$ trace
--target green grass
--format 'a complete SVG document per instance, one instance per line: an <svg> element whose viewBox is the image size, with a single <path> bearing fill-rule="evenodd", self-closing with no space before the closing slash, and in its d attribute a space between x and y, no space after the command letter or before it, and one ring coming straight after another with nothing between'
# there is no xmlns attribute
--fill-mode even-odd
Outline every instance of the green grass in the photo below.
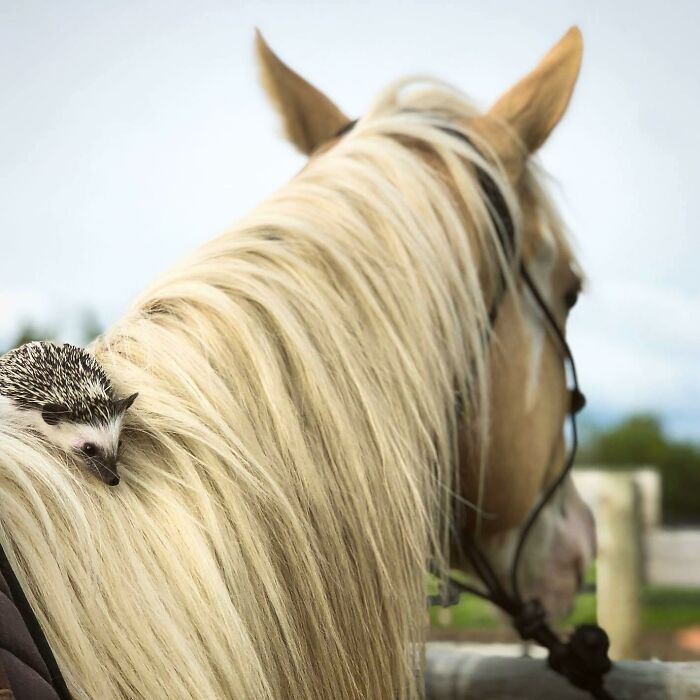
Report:
<svg viewBox="0 0 700 700"><path fill-rule="evenodd" d="M700 589L647 586L642 590L642 629L646 631L671 631L692 625L700 625ZM462 595L457 605L452 608L452 621L450 626L463 629L476 628L482 629L494 627L500 624L501 618L492 605L473 595ZM563 624L567 627L596 621L596 608L595 593L585 593L578 596L573 611ZM438 607L434 607L430 609L431 623L438 625L437 618ZM592 568L586 577L587 581L594 581L596 569Z"/></svg>
<svg viewBox="0 0 700 700"><path fill-rule="evenodd" d="M643 590L642 597L642 623L643 629L669 631L692 625L700 625L700 589L659 587L648 587Z"/></svg>

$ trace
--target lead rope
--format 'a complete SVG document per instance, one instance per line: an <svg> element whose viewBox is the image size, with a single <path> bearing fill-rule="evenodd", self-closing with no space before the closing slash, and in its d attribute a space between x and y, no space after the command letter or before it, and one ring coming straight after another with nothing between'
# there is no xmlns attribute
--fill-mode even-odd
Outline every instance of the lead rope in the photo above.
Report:
<svg viewBox="0 0 700 700"><path fill-rule="evenodd" d="M467 538L465 551L474 571L487 590L480 590L449 577L452 586L490 601L511 617L514 628L524 641L534 641L548 650L548 664L551 669L565 677L572 685L586 691L596 700L615 700L603 686L604 676L611 670L612 664L608 656L609 640L606 632L596 624L578 625L566 641L562 641L549 624L542 603L537 599L525 600L520 589L518 574L525 545L537 519L570 473L573 466L578 445L576 414L585 404L585 399L580 390L573 354L561 328L523 262L519 262L519 270L521 277L544 317L550 330L558 342L570 369L572 382L571 399L568 415L571 427L571 448L562 472L548 487L528 516L520 532L510 572L511 593L504 587L486 556L472 537ZM489 212L506 258L512 259L515 246L515 228L508 206L498 186L487 172L476 166L477 179L489 205ZM504 279L489 312L490 329L494 326L505 289ZM467 135L452 127L443 127L444 131L468 143L478 151Z"/></svg>
<svg viewBox="0 0 700 700"><path fill-rule="evenodd" d="M484 591L447 576L450 586L460 592L471 593L494 604L511 617L515 629L524 641L533 641L549 650L548 664L551 669L563 676L574 686L588 692L595 700L616 700L603 686L604 675L613 667L608 655L609 640L605 631L597 625L587 624L577 626L567 641L562 641L548 623L543 605L538 599L524 600L520 590L518 572L525 544L537 519L572 469L578 444L578 438L575 415L585 401L579 387L573 354L556 319L531 277L522 261L519 267L522 278L545 318L551 331L560 344L572 375L571 407L568 414L572 433L572 446L562 473L545 491L529 515L521 530L510 572L511 593L506 590L487 558L471 536L466 539L466 554L475 573L485 586ZM514 248L514 225L506 202L498 186L487 172L476 166L476 175L489 206L489 211L506 258L512 259ZM500 287L489 313L490 328L494 325L506 289L502 275ZM457 129L446 125L437 128L465 142L478 151L467 135ZM359 120L353 120L344 125L330 138L340 138L352 130ZM429 604L446 604L442 596L429 598ZM461 397L457 394L457 403L459 411Z"/></svg>
<svg viewBox="0 0 700 700"><path fill-rule="evenodd" d="M510 572L511 594L505 589L487 558L472 536L467 538L465 552L475 573L485 586L484 590L465 584L449 576L450 585L459 591L473 594L494 604L511 617L515 629L524 641L534 641L548 650L548 666L563 676L574 686L588 692L595 700L614 700L613 696L603 687L604 677L613 667L608 655L609 640L605 631L596 624L585 624L577 626L567 641L562 641L549 624L542 604L538 599L524 600L517 577L525 545L536 521L572 469L578 445L576 414L584 401L579 385L573 354L560 327L525 266L521 262L520 272L527 288L532 295L559 344L569 365L572 378L571 405L568 413L572 436L572 445L564 468L555 481L551 483L529 515L520 532Z"/></svg>

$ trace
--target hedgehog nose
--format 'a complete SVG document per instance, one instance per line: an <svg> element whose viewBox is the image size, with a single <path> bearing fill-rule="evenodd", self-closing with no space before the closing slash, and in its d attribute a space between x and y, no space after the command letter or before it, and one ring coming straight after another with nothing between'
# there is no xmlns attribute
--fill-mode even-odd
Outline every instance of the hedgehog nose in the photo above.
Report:
<svg viewBox="0 0 700 700"><path fill-rule="evenodd" d="M95 460L94 465L98 478L104 483L109 486L116 486L121 481L117 469L116 460Z"/></svg>

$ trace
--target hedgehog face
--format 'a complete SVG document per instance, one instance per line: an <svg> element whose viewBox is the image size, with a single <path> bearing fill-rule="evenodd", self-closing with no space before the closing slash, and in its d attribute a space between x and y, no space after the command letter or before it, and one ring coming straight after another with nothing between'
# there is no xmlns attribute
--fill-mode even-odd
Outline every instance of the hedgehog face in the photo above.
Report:
<svg viewBox="0 0 700 700"><path fill-rule="evenodd" d="M120 480L117 468L121 433L124 414L136 398L137 393L125 399L115 401L107 422L101 421L94 423L65 419L68 412L65 406L54 404L44 405L41 415L42 423L40 430L50 441L77 459L84 468L94 474L107 485L113 486L118 484Z"/></svg>
<svg viewBox="0 0 700 700"><path fill-rule="evenodd" d="M31 342L0 356L0 418L42 434L46 439L77 459L88 469L110 486L119 482L116 466L119 449L119 440L124 414L138 395L116 400L109 378L94 356L84 349L68 344L60 345L48 342Z"/></svg>
<svg viewBox="0 0 700 700"><path fill-rule="evenodd" d="M42 431L52 442L77 459L86 470L92 472L102 481L108 485L115 485L119 483L117 464L119 445L119 437L121 430L121 419L119 418L107 425L97 425L66 422L59 422L53 425L47 423Z"/></svg>

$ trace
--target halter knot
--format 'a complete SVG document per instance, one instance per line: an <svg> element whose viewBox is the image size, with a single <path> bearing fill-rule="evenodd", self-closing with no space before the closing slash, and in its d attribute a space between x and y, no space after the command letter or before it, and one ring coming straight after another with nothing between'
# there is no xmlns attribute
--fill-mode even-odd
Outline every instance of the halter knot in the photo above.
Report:
<svg viewBox="0 0 700 700"><path fill-rule="evenodd" d="M551 650L548 662L551 668L564 676L575 686L592 693L596 697L610 697L602 692L603 677L612 667L612 663L608 657L609 639L605 631L597 625L591 624L585 624L577 627L567 642L555 651Z"/></svg>

